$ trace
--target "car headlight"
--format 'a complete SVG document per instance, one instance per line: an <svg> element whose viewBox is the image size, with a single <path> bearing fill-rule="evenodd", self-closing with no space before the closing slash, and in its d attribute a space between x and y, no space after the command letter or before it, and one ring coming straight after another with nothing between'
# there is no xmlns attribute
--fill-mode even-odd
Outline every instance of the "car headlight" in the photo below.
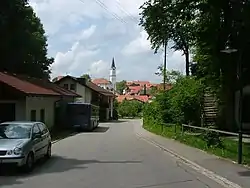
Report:
<svg viewBox="0 0 250 188"><path fill-rule="evenodd" d="M6 154L8 155L12 155L13 154L13 150L9 150L9 152L8 150Z"/></svg>
<svg viewBox="0 0 250 188"><path fill-rule="evenodd" d="M15 148L13 151L14 154L17 155L21 155L22 153L22 149L20 148Z"/></svg>

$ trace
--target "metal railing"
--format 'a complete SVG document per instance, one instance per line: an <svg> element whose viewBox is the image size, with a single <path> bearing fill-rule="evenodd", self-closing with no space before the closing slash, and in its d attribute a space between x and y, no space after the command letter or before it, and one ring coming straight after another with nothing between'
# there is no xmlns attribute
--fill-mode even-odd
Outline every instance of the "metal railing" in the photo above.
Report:
<svg viewBox="0 0 250 188"><path fill-rule="evenodd" d="M243 153L238 151L242 151L241 147L242 148L246 143L243 143L242 139L239 139L240 134L235 132L224 131L209 127L200 127L189 125L184 124L180 125L174 125L174 131L177 136L178 133L180 137L187 135L191 136L195 136L204 135L204 132L209 132L220 133L217 135L219 138L223 138L223 142L226 140L231 140L231 142L238 144L238 146L234 146L235 153L237 152L238 159L238 163L241 164L243 156ZM245 139L249 139L248 142L250 145L250 135L248 134L244 134L241 136ZM164 126L168 126L169 127L173 126L173 123L172 125L168 124L163 124L162 127L162 131L164 130ZM249 157L250 159L250 154Z"/></svg>

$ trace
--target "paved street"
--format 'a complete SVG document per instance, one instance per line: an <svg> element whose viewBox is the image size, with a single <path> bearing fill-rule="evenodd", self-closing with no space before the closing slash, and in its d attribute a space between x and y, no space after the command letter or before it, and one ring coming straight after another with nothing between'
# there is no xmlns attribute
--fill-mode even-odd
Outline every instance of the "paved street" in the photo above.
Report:
<svg viewBox="0 0 250 188"><path fill-rule="evenodd" d="M3 174L0 178L0 187L7 188L74 188L184 188L203 188L207 187L218 188L222 188L218 184L189 168L173 157L156 147L137 137L134 131L134 124L130 122L109 123L105 123L100 125L96 132L88 133L82 133L63 140L53 145L53 158L45 163L38 166L30 176L14 174L14 175Z"/></svg>

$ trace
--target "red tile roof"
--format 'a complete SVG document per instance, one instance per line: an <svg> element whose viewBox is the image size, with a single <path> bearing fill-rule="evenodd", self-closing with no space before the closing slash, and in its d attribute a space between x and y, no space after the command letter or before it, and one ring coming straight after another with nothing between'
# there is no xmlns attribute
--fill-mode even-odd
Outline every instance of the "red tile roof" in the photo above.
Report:
<svg viewBox="0 0 250 188"><path fill-rule="evenodd" d="M108 79L101 78L97 78L99 79L93 79L92 82L97 85L100 84L110 84L110 81L106 80Z"/></svg>
<svg viewBox="0 0 250 188"><path fill-rule="evenodd" d="M142 96L138 95L119 95L119 97L118 95L116 99L118 102L122 102L124 100L137 100L141 102L149 102L147 101L151 98L146 95L140 95Z"/></svg>
<svg viewBox="0 0 250 188"><path fill-rule="evenodd" d="M47 80L44 80L30 77L21 75L12 74L4 72L0 72L0 82L4 83L26 94L39 95L61 96L76 96L74 97L80 96L75 93L64 89L54 84Z"/></svg>
<svg viewBox="0 0 250 188"><path fill-rule="evenodd" d="M141 85L139 86L150 85L150 82L148 81L141 81L137 80L135 81L127 81L127 85L136 84Z"/></svg>

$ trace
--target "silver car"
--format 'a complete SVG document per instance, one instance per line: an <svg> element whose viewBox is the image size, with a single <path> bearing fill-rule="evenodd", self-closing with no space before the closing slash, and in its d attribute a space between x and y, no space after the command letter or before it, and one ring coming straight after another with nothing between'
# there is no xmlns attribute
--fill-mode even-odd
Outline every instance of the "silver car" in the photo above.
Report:
<svg viewBox="0 0 250 188"><path fill-rule="evenodd" d="M48 129L44 123L40 122L20 122L14 121L12 122L5 122L0 124L0 165L10 164L14 164L20 167L24 167L25 171L30 171L33 169L35 161L43 157L51 158L51 138L50 133Z"/></svg>

